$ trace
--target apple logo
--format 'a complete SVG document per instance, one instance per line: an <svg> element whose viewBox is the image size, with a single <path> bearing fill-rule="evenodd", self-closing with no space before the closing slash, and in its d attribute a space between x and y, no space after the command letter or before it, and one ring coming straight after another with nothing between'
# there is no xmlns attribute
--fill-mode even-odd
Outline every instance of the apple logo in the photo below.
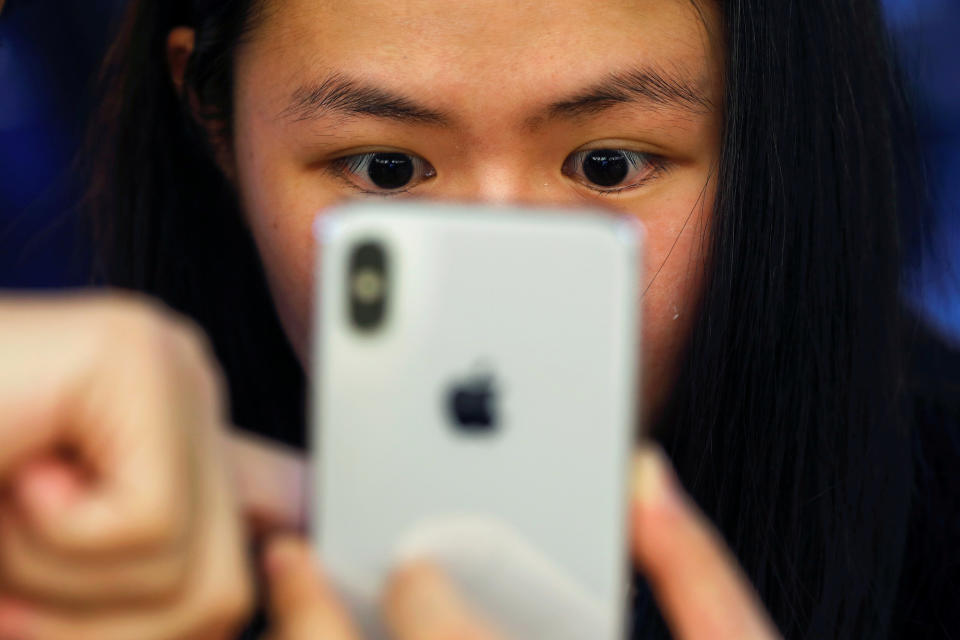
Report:
<svg viewBox="0 0 960 640"><path fill-rule="evenodd" d="M458 430L474 433L482 433L494 431L497 426L496 412L494 407L496 399L496 389L491 374L479 374L470 376L451 385L448 391L447 404L449 412L455 426Z"/></svg>

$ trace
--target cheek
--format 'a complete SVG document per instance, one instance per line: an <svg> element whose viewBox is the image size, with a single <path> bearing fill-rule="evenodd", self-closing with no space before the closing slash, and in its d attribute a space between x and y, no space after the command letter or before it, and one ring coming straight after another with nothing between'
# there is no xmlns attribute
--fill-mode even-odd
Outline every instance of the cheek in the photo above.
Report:
<svg viewBox="0 0 960 640"><path fill-rule="evenodd" d="M687 342L702 291L704 261L713 201L712 195L702 201L679 201L658 216L644 219L647 236L644 283L641 289L643 314L642 327L642 365L644 412L648 419L659 412L675 381L681 354Z"/></svg>
<svg viewBox="0 0 960 640"><path fill-rule="evenodd" d="M309 363L310 331L310 321L312 310L314 248L308 219L304 224L290 228L278 227L273 233L273 237L264 237L257 240L277 314L285 333L300 363L306 370Z"/></svg>
<svg viewBox="0 0 960 640"><path fill-rule="evenodd" d="M312 226L316 212L333 203L333 198L317 188L317 182L285 161L283 150L253 122L238 110L234 146L237 178L243 211L259 252L278 316L285 333L299 361L305 368L309 361L310 333L310 320L312 312L313 270L315 249Z"/></svg>
<svg viewBox="0 0 960 640"><path fill-rule="evenodd" d="M309 361L309 341L313 286L314 243L311 229L312 215L264 216L262 220L257 220L257 212L250 212L251 226L261 257L276 310L283 329L298 359L305 369Z"/></svg>

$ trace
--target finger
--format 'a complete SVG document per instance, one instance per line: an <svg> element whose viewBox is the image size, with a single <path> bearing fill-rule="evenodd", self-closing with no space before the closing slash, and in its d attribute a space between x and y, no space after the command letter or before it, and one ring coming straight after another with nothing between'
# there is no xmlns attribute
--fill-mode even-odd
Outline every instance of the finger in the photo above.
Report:
<svg viewBox="0 0 960 640"><path fill-rule="evenodd" d="M232 479L242 512L256 537L280 531L304 531L306 527L305 498L304 488L307 470L303 456L287 448L249 434L233 431L225 437L227 463L232 473Z"/></svg>
<svg viewBox="0 0 960 640"><path fill-rule="evenodd" d="M306 542L299 538L291 536L281 536L270 540L265 551L264 564L267 580L269 614L272 628L269 637L285 640L308 640L322 637L326 640L355 640L359 637L347 615L330 587L323 579L318 569L318 565Z"/></svg>
<svg viewBox="0 0 960 640"><path fill-rule="evenodd" d="M53 509L42 503L32 503L38 532L44 541L63 552L90 555L101 551L134 553L149 552L180 544L188 529L194 506L191 487L195 484L191 430L204 428L213 413L190 387L201 385L200 374L184 361L182 338L169 328L135 328L145 335L132 335L125 360L116 354L101 363L76 405L70 432L78 446L80 458L95 474L83 499L70 503L67 508ZM136 398L136 402L119 402L117 398Z"/></svg>
<svg viewBox="0 0 960 640"><path fill-rule="evenodd" d="M4 362L13 365L0 367L0 404L4 409L0 427L0 438L5 444L0 450L0 477L6 479L10 471L22 462L63 442L63 431L75 412L71 402L79 383L87 377L98 354L115 353L121 350L107 348L126 334L129 327L146 325L147 310L156 307L133 295L59 295L8 296L0 299L0 350ZM65 328L64 317L70 318L69 327Z"/></svg>
<svg viewBox="0 0 960 640"><path fill-rule="evenodd" d="M452 585L441 572L427 564L420 563L404 568L393 576L388 584L383 606L388 626L396 640L438 640L452 638L464 640L492 640L496 636L466 605L456 592Z"/></svg>
<svg viewBox="0 0 960 640"><path fill-rule="evenodd" d="M62 330L63 312L56 314L49 304L32 300L3 298L0 302L0 349L4 363L16 365L0 367L0 404L4 410L0 425L0 440L5 444L0 449L0 479L6 481L15 466L53 446L60 426L69 410L58 399L64 394L90 354L90 349L77 340L73 340Z"/></svg>
<svg viewBox="0 0 960 640"><path fill-rule="evenodd" d="M74 455L76 464L89 476L81 498L64 505L36 499L19 505L29 515L37 540L60 552L90 555L109 548L110 552L156 548L176 543L186 526L192 506L184 497L192 479L189 461L192 454L187 433L210 414L197 392L199 373L186 365L180 332L159 316L140 309L113 312L98 320L92 337L77 342L99 344L100 350L88 348L84 358L72 357L74 369L63 374L59 389L48 388L46 397L35 392L11 399L13 422L21 432L34 430L44 437L29 436L29 447L67 447ZM18 440L19 450L27 446Z"/></svg>
<svg viewBox="0 0 960 640"><path fill-rule="evenodd" d="M0 638L22 640L167 640L174 638L186 640L228 640L236 637L237 630L235 626L226 624L225 619L206 619L203 626L193 626L193 621L180 616L172 617L161 611L133 611L129 609L104 612L70 612L66 610L49 608L0 597Z"/></svg>
<svg viewBox="0 0 960 640"><path fill-rule="evenodd" d="M13 501L5 504L0 512L0 586L5 592L45 603L73 606L132 604L169 597L181 584L186 574L188 558L186 544L162 548L146 556L121 553L111 558L106 550L89 558L53 552L34 531L44 528L43 514L68 511L89 492L89 478L82 477L74 461L58 455L44 455L19 466L13 479L11 490Z"/></svg>
<svg viewBox="0 0 960 640"><path fill-rule="evenodd" d="M170 597L179 589L187 574L189 557L186 549L172 549L165 553L142 558L119 557L115 558L99 557L95 559L63 558L48 553L37 545L27 526L15 514L0 511L0 591L47 604L74 607L128 604L132 605Z"/></svg>
<svg viewBox="0 0 960 640"><path fill-rule="evenodd" d="M128 430L135 424L143 429L139 440L132 435L104 429L89 429L83 437L85 445L99 444L105 451L85 458L100 458L91 465L95 470L79 490L65 491L58 487L50 474L41 478L26 478L17 484L17 507L25 516L38 543L63 556L93 556L100 554L152 552L179 545L186 534L193 506L188 487L191 476L189 468L181 462L190 455L176 450L181 446L169 436L158 431L169 431L168 418L159 416L165 409L156 408L149 416L141 415L137 422L134 415L117 418L127 423ZM105 411L100 411L103 420L110 420ZM139 402L146 403L145 394L141 393ZM141 412L129 409L129 415Z"/></svg>
<svg viewBox="0 0 960 640"><path fill-rule="evenodd" d="M135 607L128 606L87 608L79 607L61 607L32 602L25 605L22 598L11 600L8 594L0 594L0 638L59 640L168 640L172 638L195 640L216 640L233 638L241 624L247 619L252 605L252 583L245 553L246 545L238 526L233 504L220 489L209 484L202 505L202 512L208 516L198 530L196 547L189 557L190 572L181 588L168 598L154 600ZM96 589L101 585L92 581L87 588Z"/></svg>
<svg viewBox="0 0 960 640"><path fill-rule="evenodd" d="M720 536L682 492L665 456L658 448L645 447L636 455L633 482L634 498L632 508L632 545L635 558L652 589L660 608L677 638L688 640L710 639L775 638L777 634L760 601Z"/></svg>

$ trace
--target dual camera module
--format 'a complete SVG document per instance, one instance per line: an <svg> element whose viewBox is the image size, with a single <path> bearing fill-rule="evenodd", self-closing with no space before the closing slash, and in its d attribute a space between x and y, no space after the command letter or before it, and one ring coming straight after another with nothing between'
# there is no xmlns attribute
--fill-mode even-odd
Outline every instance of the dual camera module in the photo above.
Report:
<svg viewBox="0 0 960 640"><path fill-rule="evenodd" d="M370 239L356 243L351 249L347 276L350 322L355 329L367 333L375 332L384 324L388 308L390 284L389 259L383 243Z"/></svg>

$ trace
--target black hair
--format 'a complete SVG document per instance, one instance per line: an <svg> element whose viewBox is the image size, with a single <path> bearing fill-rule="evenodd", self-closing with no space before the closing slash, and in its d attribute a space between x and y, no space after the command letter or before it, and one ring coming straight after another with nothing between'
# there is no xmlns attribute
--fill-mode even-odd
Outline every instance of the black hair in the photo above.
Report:
<svg viewBox="0 0 960 640"><path fill-rule="evenodd" d="M886 637L903 557L912 466L904 416L899 311L898 156L909 153L893 147L906 116L876 0L827 0L799 3L776 0L720 0L726 49L724 123L717 198L704 271L706 286L677 385L652 432L672 457L684 485L725 536L781 631L788 637ZM218 169L204 128L187 105L192 91L208 118L220 122L229 136L233 52L258 17L254 0L205 2L201 11L186 1L134 0L104 69L105 102L95 128L90 206L97 222L101 276L107 282L152 293L195 319L209 332L230 382L234 421L291 443L302 443L303 376L277 322L256 251L230 184ZM171 85L164 52L168 31L181 23L198 29L182 98ZM660 635L667 633L655 612L640 614L635 628Z"/></svg>
<svg viewBox="0 0 960 640"><path fill-rule="evenodd" d="M233 54L259 17L255 1L237 0L192 4L186 1L131 0L115 41L108 52L101 74L103 100L89 133L90 182L85 206L91 215L96 251L94 273L99 283L151 293L174 309L191 317L205 329L229 381L233 422L295 445L303 445L304 379L300 368L279 325L253 241L241 214L236 192L215 162L215 141L209 137L212 126L223 141L230 138ZM200 121L186 99L174 90L165 52L168 32L178 24L196 27L195 48L186 68L184 85L201 106Z"/></svg>
<svg viewBox="0 0 960 640"><path fill-rule="evenodd" d="M722 1L727 48L725 120L706 289L680 380L657 431L691 493L720 528L786 637L883 637L890 622L903 555L912 467L902 396L903 332L898 296L900 273L898 199L910 200L897 186L910 184L898 167L898 153L910 157L909 119L877 1L831 0L813 3Z"/></svg>

